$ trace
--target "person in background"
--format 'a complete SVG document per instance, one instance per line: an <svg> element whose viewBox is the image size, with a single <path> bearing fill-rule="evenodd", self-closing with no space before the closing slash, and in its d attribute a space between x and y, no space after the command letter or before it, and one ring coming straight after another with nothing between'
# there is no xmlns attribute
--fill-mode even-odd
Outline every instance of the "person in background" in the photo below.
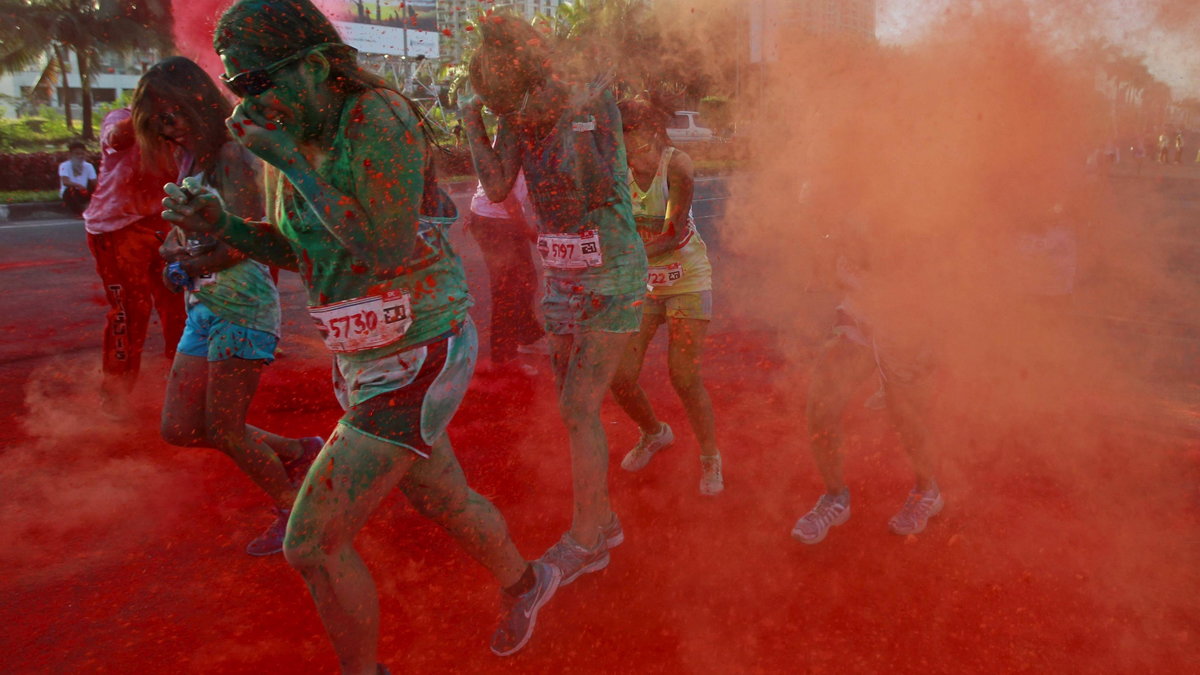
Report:
<svg viewBox="0 0 1200 675"><path fill-rule="evenodd" d="M157 252L168 225L161 217L161 187L174 177L167 155L144 163L131 124L132 114L128 107L109 112L101 124L101 171L92 198L83 215L88 246L94 258L108 304L103 340L101 410L110 417L119 418L127 414L128 398L139 374L143 344L147 334L151 313L156 311L162 328L165 358L173 360L186 318L182 297L171 292L161 281L164 262Z"/></svg>
<svg viewBox="0 0 1200 675"><path fill-rule="evenodd" d="M528 209L527 187L522 172L507 197L500 203L490 202L481 183L471 201L467 229L479 245L489 272L492 306L490 329L490 354L493 367L533 376L538 373L533 366L516 361L519 348L533 345L546 336L535 313L533 305L538 273L532 255L532 244L536 239L536 229L528 223L533 214Z"/></svg>
<svg viewBox="0 0 1200 675"><path fill-rule="evenodd" d="M668 330L668 365L670 381L683 404L700 448L700 493L711 497L724 489L721 456L716 446L712 402L700 374L700 360L712 313L712 269L705 245L695 227L691 209L695 177L690 156L671 145L665 131L670 114L646 100L624 101L620 107L628 155L630 188L635 219L647 253L649 265L648 290L643 308L640 332L631 340L612 384L612 392L619 405L640 426L641 438L620 464L627 472L644 469L655 453L671 445L675 439L671 427L657 417L650 399L638 381L649 344L664 323Z"/></svg>
<svg viewBox="0 0 1200 675"><path fill-rule="evenodd" d="M86 146L81 142L75 141L68 144L69 159L59 165L58 172L60 183L60 195L66 207L75 215L81 215L87 207L97 184L97 173L95 167L90 163L86 161Z"/></svg>
<svg viewBox="0 0 1200 675"><path fill-rule="evenodd" d="M876 376L882 384L885 402L913 471L916 481L899 511L888 522L891 532L903 536L920 533L944 507L944 498L936 480L936 456L931 446L927 417L931 408L933 375L938 361L937 347L928 333L895 326L895 308L882 308L880 296L895 301L896 279L907 279L914 263L879 235L881 228L858 212L845 216L831 235L836 283L844 291L831 334L821 351L810 380L807 407L807 433L814 462L826 489L809 512L799 518L790 535L804 544L821 543L831 528L846 523L851 513L850 491L842 467L843 411L864 382ZM878 322L876 313L886 318Z"/></svg>

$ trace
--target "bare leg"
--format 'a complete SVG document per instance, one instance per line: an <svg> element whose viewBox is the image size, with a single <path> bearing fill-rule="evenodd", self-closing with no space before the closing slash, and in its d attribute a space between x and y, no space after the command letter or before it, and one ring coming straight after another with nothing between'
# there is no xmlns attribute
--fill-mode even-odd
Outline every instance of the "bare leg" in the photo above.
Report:
<svg viewBox="0 0 1200 675"><path fill-rule="evenodd" d="M284 550L287 561L304 577L337 654L343 673L364 675L376 673L379 630L379 606L375 585L368 569L353 546L354 537L384 498L420 458L408 450L364 435L339 423L302 485L289 521Z"/></svg>
<svg viewBox="0 0 1200 675"><path fill-rule="evenodd" d="M700 359L709 321L694 319L673 319L668 320L669 341L668 352L668 366L672 385L682 401L699 444L702 456L712 457L718 454L715 439L715 429L712 402L700 374Z"/></svg>
<svg viewBox="0 0 1200 675"><path fill-rule="evenodd" d="M930 408L931 395L929 378L923 378L913 382L902 382L890 377L886 384L888 406L891 417L900 435L902 443L910 459L916 479L916 489L924 493L934 485L935 469L935 462L929 447L929 435L927 426L925 421Z"/></svg>
<svg viewBox="0 0 1200 675"><path fill-rule="evenodd" d="M841 420L844 409L857 388L877 367L871 350L842 336L836 336L827 342L819 357L810 382L807 411L808 429L812 454L829 494L836 494L847 490L842 470L841 443Z"/></svg>
<svg viewBox="0 0 1200 675"><path fill-rule="evenodd" d="M160 431L163 439L173 445L188 447L202 447L208 444L205 409L208 378L208 364L205 358L176 353L166 388Z"/></svg>
<svg viewBox="0 0 1200 675"><path fill-rule="evenodd" d="M629 339L629 334L597 332L585 332L575 335L553 335L551 341L556 376L559 386L559 402L562 416L567 426L570 444L574 500L574 509L570 535L579 543L590 548L597 546L602 536L601 528L610 521L612 513L607 484L609 452L600 416L600 407Z"/></svg>
<svg viewBox="0 0 1200 675"><path fill-rule="evenodd" d="M652 314L643 314L639 332L630 339L613 379L611 390L616 401L624 411L639 427L644 434L654 434L660 431L661 425L653 410L652 404L639 383L640 374L648 347L664 319L663 315Z"/></svg>
<svg viewBox="0 0 1200 675"><path fill-rule="evenodd" d="M399 487L419 513L443 527L463 548L466 552L494 575L503 588L518 583L528 564L509 536L504 518L491 502L471 489L447 437L444 433L433 445L430 458L418 460L400 482Z"/></svg>
<svg viewBox="0 0 1200 675"><path fill-rule="evenodd" d="M252 433L245 420L264 365L262 361L233 358L209 363L206 409L206 422L209 440L215 448L225 453L282 508L290 508L295 499L296 492L276 452L259 433Z"/></svg>

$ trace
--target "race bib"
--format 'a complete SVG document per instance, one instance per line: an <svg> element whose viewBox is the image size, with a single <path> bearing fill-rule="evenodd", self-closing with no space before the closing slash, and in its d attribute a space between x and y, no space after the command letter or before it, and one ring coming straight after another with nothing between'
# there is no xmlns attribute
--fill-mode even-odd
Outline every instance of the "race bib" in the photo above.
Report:
<svg viewBox="0 0 1200 675"><path fill-rule="evenodd" d="M600 266L602 262L598 230L589 230L579 234L539 234L537 247L547 267L559 269L581 269Z"/></svg>
<svg viewBox="0 0 1200 675"><path fill-rule="evenodd" d="M663 266L652 266L648 268L648 288L652 290L658 287L669 287L681 280L684 274L681 263L676 262L669 265Z"/></svg>
<svg viewBox="0 0 1200 675"><path fill-rule="evenodd" d="M337 303L311 308L309 312L321 333L326 345L331 351L343 353L360 351L390 344L402 338L413 323L410 292L406 291L389 291L383 295L352 299Z"/></svg>

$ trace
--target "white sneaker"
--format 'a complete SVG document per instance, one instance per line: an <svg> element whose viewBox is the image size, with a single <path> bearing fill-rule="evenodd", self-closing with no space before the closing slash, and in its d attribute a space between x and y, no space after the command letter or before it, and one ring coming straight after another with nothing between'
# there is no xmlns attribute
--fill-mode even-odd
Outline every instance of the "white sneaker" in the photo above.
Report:
<svg viewBox="0 0 1200 675"><path fill-rule="evenodd" d="M643 432L639 441L623 459L621 465L623 469L633 472L643 469L649 462L655 453L672 445L675 439L672 430L666 423L662 423L660 430L655 434L647 435Z"/></svg>
<svg viewBox="0 0 1200 675"><path fill-rule="evenodd" d="M929 519L939 513L944 506L944 501L938 487L934 484L930 489L923 493L915 490L910 492L901 510L889 520L889 527L893 533L903 536L920 533L926 528Z"/></svg>
<svg viewBox="0 0 1200 675"><path fill-rule="evenodd" d="M823 494L813 509L798 520L792 530L791 537L806 544L816 544L823 540L831 527L843 524L851 517L849 492L844 492L838 495Z"/></svg>
<svg viewBox="0 0 1200 675"><path fill-rule="evenodd" d="M702 476L699 485L699 490L702 495L709 496L713 496L718 494L723 491L724 487L722 471L722 457L718 454L712 457L709 457L701 455L700 460L702 471Z"/></svg>

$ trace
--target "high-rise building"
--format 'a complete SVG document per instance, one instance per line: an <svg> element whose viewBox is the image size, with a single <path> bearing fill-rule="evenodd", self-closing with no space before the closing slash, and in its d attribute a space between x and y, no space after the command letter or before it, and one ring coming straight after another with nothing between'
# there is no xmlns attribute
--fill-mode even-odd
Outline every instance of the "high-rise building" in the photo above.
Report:
<svg viewBox="0 0 1200 675"><path fill-rule="evenodd" d="M778 58L779 42L781 33L791 33L800 30L814 35L870 42L875 41L876 15L876 0L750 0L748 7L750 60L754 62L773 61Z"/></svg>
<svg viewBox="0 0 1200 675"><path fill-rule="evenodd" d="M781 3L783 11L781 18L785 24L798 24L814 34L825 36L837 36L859 38L870 41L875 40L875 29L876 5L875 0L785 0Z"/></svg>

